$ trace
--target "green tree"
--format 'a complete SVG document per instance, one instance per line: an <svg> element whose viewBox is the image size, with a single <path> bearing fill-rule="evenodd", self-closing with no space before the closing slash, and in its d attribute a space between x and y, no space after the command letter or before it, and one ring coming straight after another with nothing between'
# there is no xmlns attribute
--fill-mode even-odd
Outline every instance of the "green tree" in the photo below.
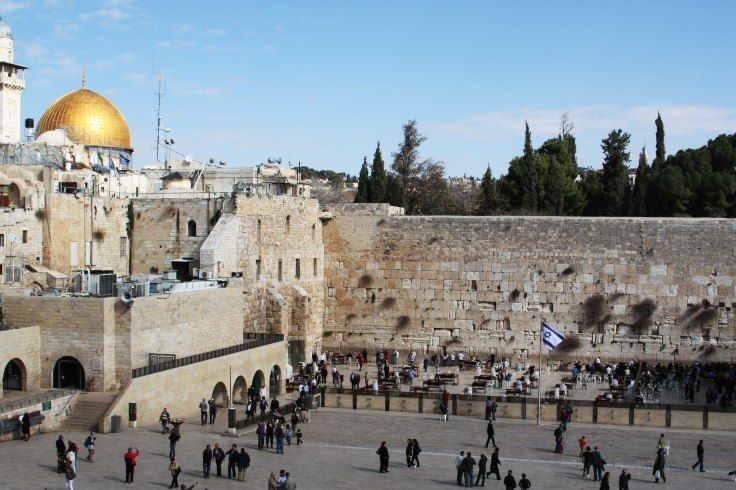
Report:
<svg viewBox="0 0 736 490"><path fill-rule="evenodd" d="M576 181L578 174L575 152L575 138L568 133L546 141L540 146L538 153L542 158L540 168L546 169L543 192L541 194L546 212L565 215L579 215L584 209L584 197L580 186ZM555 169L551 168L554 162ZM554 191L555 195L549 194Z"/></svg>
<svg viewBox="0 0 736 490"><path fill-rule="evenodd" d="M492 215L499 214L504 207L503 198L499 189L499 181L493 177L489 164L480 182L480 196L477 213L479 215Z"/></svg>
<svg viewBox="0 0 736 490"><path fill-rule="evenodd" d="M565 209L565 177L563 171L562 165L558 162L557 158L552 157L548 163L544 184L544 204L543 208L545 212L554 215L559 215L564 214Z"/></svg>
<svg viewBox="0 0 736 490"><path fill-rule="evenodd" d="M602 178L600 173L592 169L588 169L583 175L581 185L581 189L585 197L585 207L582 213L587 216L600 216L603 214L604 202L604 196Z"/></svg>
<svg viewBox="0 0 736 490"><path fill-rule="evenodd" d="M647 162L646 147L643 147L639 157L639 162L629 204L629 214L632 216L646 216L646 202L650 169Z"/></svg>
<svg viewBox="0 0 736 490"><path fill-rule="evenodd" d="M649 193L656 196L657 207L654 209L652 214L659 216L688 216L688 201L692 192L686 187L684 175L679 167L672 165L667 165L657 171L657 179L650 183Z"/></svg>
<svg viewBox="0 0 736 490"><path fill-rule="evenodd" d="M655 158L652 165L652 169L655 171L659 170L664 165L666 156L665 147L665 134L663 122L661 116L658 111L658 115L655 121L656 131L656 137Z"/></svg>
<svg viewBox="0 0 736 490"><path fill-rule="evenodd" d="M354 203L365 203L369 202L368 198L368 194L369 178L368 171L367 158L364 156L364 160L360 170L358 181L358 185L356 193Z"/></svg>
<svg viewBox="0 0 736 490"><path fill-rule="evenodd" d="M378 142L374 153L369 181L369 198L370 202L379 203L385 202L386 196L387 177L380 147L380 142Z"/></svg>
<svg viewBox="0 0 736 490"><path fill-rule="evenodd" d="M420 146L427 138L419 133L416 120L410 120L403 127L404 138L397 152L393 153L394 160L392 164L392 169L397 176L401 187L401 193L395 197L401 199L399 206L404 207L407 214L414 214L418 203L419 191L419 180L426 167L429 162L420 160L418 150Z"/></svg>
<svg viewBox="0 0 736 490"><path fill-rule="evenodd" d="M393 173L387 173L387 181L385 197L384 201L393 206L403 207L405 200L403 193L403 189L399 177Z"/></svg>
<svg viewBox="0 0 736 490"><path fill-rule="evenodd" d="M519 171L520 183L519 187L520 193L520 206L522 210L531 211L536 211L539 207L539 195L540 187L538 168L538 163L534 157L534 153L531 141L531 133L528 123L525 122L525 133L524 152L521 160L520 173Z"/></svg>
<svg viewBox="0 0 736 490"><path fill-rule="evenodd" d="M630 134L623 132L620 128L610 132L607 138L603 139L601 146L604 153L604 158L602 178L604 205L603 214L607 216L623 216L627 214L626 201L629 189L628 166L630 155L626 150L630 140Z"/></svg>

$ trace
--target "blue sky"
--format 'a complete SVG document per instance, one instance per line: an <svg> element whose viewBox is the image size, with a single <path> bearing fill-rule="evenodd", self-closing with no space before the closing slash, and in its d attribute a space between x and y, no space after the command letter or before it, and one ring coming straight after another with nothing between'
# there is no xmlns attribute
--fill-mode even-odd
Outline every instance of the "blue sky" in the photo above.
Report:
<svg viewBox="0 0 736 490"><path fill-rule="evenodd" d="M736 131L736 29L736 2L625 1L613 2L470 2L382 2L123 1L0 0L0 12L15 34L16 62L29 66L22 110L24 117L37 118L56 97L79 87L82 68L88 71L89 87L111 99L123 112L131 128L136 166L153 163L155 69L165 74L164 123L172 128L177 150L203 160L211 157L237 165L254 165L274 156L315 167L356 173L364 155L371 155L379 139L387 161L401 139L401 124L415 118L428 138L421 155L444 161L449 175L480 175L489 162L496 175L506 172L508 161L522 150L524 119L529 119L535 146L557 133L560 113L569 110L575 124L580 164L601 166L600 140L614 127L632 132L632 156L646 143L653 148L655 115L660 109L666 125L668 152L701 145L717 134Z"/></svg>

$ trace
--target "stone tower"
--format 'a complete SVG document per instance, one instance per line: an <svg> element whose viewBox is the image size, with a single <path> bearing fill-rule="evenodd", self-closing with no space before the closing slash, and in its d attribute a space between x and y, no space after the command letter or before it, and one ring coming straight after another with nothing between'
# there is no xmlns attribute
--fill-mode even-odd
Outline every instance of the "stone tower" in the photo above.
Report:
<svg viewBox="0 0 736 490"><path fill-rule="evenodd" d="M20 142L20 122L21 94L25 87L25 81L23 77L23 71L27 68L14 63L14 56L12 32L8 25L0 19L0 143L8 143L12 144Z"/></svg>

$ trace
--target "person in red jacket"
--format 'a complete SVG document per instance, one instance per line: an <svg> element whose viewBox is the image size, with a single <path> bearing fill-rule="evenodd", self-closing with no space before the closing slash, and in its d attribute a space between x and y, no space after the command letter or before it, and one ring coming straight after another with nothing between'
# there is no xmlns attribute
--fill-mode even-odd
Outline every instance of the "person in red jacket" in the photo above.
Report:
<svg viewBox="0 0 736 490"><path fill-rule="evenodd" d="M130 484L134 483L134 472L136 464L136 458L139 456L140 452L136 447L134 452L133 447L129 447L127 452L124 455L126 478L125 484Z"/></svg>

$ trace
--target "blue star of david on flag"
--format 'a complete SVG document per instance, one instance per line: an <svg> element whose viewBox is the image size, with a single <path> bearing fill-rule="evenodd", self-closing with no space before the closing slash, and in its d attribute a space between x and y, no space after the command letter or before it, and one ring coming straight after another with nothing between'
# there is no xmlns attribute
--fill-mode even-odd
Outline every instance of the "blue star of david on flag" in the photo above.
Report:
<svg viewBox="0 0 736 490"><path fill-rule="evenodd" d="M545 346L550 350L552 350L564 340L564 336L555 330L548 324L546 322L542 322L542 340Z"/></svg>

